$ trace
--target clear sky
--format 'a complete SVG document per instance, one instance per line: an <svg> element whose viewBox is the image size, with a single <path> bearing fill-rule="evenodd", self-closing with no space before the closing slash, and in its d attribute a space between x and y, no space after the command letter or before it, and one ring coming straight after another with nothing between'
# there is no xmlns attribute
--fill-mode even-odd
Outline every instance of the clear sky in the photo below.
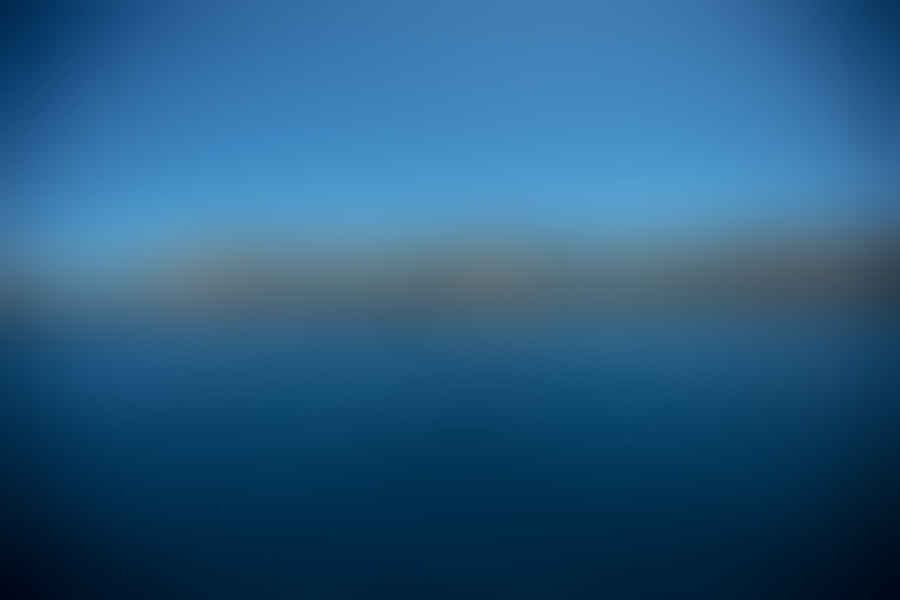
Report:
<svg viewBox="0 0 900 600"><path fill-rule="evenodd" d="M853 84L859 79L840 39L839 15L798 5L785 8L773 3L518 2L430 2L162 3L152 8L125 10L106 21L79 20L78 31L57 39L57 56L45 78L51 98L42 109L27 194L42 207L37 227L61 256L112 261L153 252L161 243L236 228L276 235L342 240L397 237L493 221L543 226L584 235L727 228L756 222L807 226L845 224L858 217L860 196L893 184L888 168L860 148L858 113L865 109Z"/></svg>

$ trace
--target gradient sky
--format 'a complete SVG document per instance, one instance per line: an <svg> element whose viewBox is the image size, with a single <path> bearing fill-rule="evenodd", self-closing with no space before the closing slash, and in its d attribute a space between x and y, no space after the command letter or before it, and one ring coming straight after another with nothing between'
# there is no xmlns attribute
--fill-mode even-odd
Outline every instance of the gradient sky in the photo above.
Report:
<svg viewBox="0 0 900 600"><path fill-rule="evenodd" d="M518 1L514 2L396 2L176 3L76 19L74 30L53 38L55 58L44 74L48 98L31 135L37 140L25 192L41 209L34 229L54 253L74 261L117 261L153 253L159 245L237 228L262 234L346 242L397 237L497 221L552 228L584 236L726 229L744 225L841 226L860 218L859 198L897 189L885 162L861 150L859 74L841 42L840 14L808 7L777 8L775 3L583 3Z"/></svg>

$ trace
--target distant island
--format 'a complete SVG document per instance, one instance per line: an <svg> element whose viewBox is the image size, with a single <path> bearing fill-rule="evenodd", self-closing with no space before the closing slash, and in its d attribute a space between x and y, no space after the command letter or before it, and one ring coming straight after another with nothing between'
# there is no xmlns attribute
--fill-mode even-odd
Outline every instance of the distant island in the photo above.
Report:
<svg viewBox="0 0 900 600"><path fill-rule="evenodd" d="M7 307L41 297L46 304L75 304L80 311L100 306L169 315L354 314L404 319L472 315L536 314L572 310L596 310L659 305L666 306L717 304L809 303L859 301L891 302L900 298L900 242L896 236L868 236L860 238L755 238L708 241L687 239L677 243L585 244L578 246L514 237L406 247L314 252L262 250L251 245L207 246L159 254L159 259L103 277L71 283L66 287L47 277L5 277L4 300Z"/></svg>

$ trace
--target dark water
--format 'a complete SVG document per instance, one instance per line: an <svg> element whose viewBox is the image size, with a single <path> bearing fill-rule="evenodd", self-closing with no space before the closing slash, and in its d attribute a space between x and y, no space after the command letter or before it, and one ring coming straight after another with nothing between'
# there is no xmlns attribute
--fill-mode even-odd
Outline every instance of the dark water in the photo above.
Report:
<svg viewBox="0 0 900 600"><path fill-rule="evenodd" d="M33 401L17 413L20 472L32 548L48 586L62 597L171 598L364 598L379 597L526 598L759 598L850 589L867 565L898 462L894 457L897 326L883 319L796 315L575 320L550 326L393 328L339 325L269 325L161 328L113 327L54 328L29 354Z"/></svg>

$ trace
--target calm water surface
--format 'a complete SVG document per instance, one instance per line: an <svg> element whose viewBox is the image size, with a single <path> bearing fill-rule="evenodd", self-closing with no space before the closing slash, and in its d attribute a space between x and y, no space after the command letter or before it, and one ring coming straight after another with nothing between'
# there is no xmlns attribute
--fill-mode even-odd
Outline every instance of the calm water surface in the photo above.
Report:
<svg viewBox="0 0 900 600"><path fill-rule="evenodd" d="M894 323L832 314L732 317L579 319L541 326L379 328L346 323L162 328L126 326L56 328L41 340L30 364L38 392L28 414L37 493L33 508L65 587L113 597L272 598L468 597L521 598L771 597L773 591L832 585L828 565L850 565L861 530L871 488L898 465L890 460L897 409L891 396L900 341Z"/></svg>

